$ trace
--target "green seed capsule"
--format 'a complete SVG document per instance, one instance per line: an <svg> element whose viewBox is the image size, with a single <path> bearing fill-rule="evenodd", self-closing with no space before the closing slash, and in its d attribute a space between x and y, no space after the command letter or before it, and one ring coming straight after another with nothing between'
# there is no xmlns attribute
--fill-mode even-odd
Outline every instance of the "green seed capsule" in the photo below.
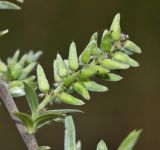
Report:
<svg viewBox="0 0 160 150"><path fill-rule="evenodd" d="M69 56L68 61L69 59L69 65L70 69L74 71L78 69L78 58L77 53L76 46L74 42L72 42L70 46L69 52Z"/></svg>
<svg viewBox="0 0 160 150"><path fill-rule="evenodd" d="M23 69L21 65L21 64L18 63L16 64L15 65L10 67L10 70L12 78L15 79L19 78L20 74L21 76L22 70Z"/></svg>
<svg viewBox="0 0 160 150"><path fill-rule="evenodd" d="M8 65L11 66L15 65L17 63L20 53L20 51L18 49L14 54L12 58L8 58L7 61Z"/></svg>
<svg viewBox="0 0 160 150"><path fill-rule="evenodd" d="M79 72L76 72L70 75L65 78L64 78L63 82L65 86L69 86L78 78Z"/></svg>
<svg viewBox="0 0 160 150"><path fill-rule="evenodd" d="M40 91L46 93L49 91L50 87L47 79L43 69L41 65L38 65L37 68L37 74L38 86Z"/></svg>
<svg viewBox="0 0 160 150"><path fill-rule="evenodd" d="M117 41L120 40L121 36L121 32L120 21L120 14L118 13L114 18L110 29L112 38L113 41Z"/></svg>
<svg viewBox="0 0 160 150"><path fill-rule="evenodd" d="M105 76L104 75L108 74L109 70L108 70L105 68L101 66L97 65L96 65L93 67L97 70L97 74L101 76Z"/></svg>
<svg viewBox="0 0 160 150"><path fill-rule="evenodd" d="M23 67L25 65L27 58L27 54L26 54L24 55L23 55L21 59L20 59L18 63Z"/></svg>
<svg viewBox="0 0 160 150"><path fill-rule="evenodd" d="M28 66L24 68L19 78L20 80L24 79L32 72L36 65L36 63L32 62L34 63L29 64Z"/></svg>
<svg viewBox="0 0 160 150"><path fill-rule="evenodd" d="M103 33L103 35L101 41L101 45L100 45L102 50L106 52L110 52L112 46L112 42L110 32L107 30L106 29Z"/></svg>
<svg viewBox="0 0 160 150"><path fill-rule="evenodd" d="M133 67L138 67L139 65L139 63L133 59L129 57L129 56L124 53L119 51L120 52L115 52L113 55L113 59L122 63L128 64L129 65Z"/></svg>
<svg viewBox="0 0 160 150"><path fill-rule="evenodd" d="M83 84L89 91L98 92L103 92L108 91L108 88L93 81L85 81L87 82L83 82Z"/></svg>
<svg viewBox="0 0 160 150"><path fill-rule="evenodd" d="M38 60L39 58L43 53L42 51L37 51L39 52L36 52L32 58L32 63L34 60L34 62Z"/></svg>
<svg viewBox="0 0 160 150"><path fill-rule="evenodd" d="M96 32L92 34L94 35L91 36L90 43L92 41L96 41L97 43L98 37L98 33ZM97 44L96 46L92 51L92 55L96 55L98 51L97 48Z"/></svg>
<svg viewBox="0 0 160 150"><path fill-rule="evenodd" d="M127 40L124 44L124 48L132 52L137 53L141 53L142 52L140 48L140 46L139 48L136 44L129 40Z"/></svg>
<svg viewBox="0 0 160 150"><path fill-rule="evenodd" d="M0 61L0 72L2 73L7 72L7 67L5 63L1 60Z"/></svg>
<svg viewBox="0 0 160 150"><path fill-rule="evenodd" d="M73 86L74 90L80 95L84 98L88 100L90 99L90 96L88 91L84 86L82 83L78 82L76 82Z"/></svg>
<svg viewBox="0 0 160 150"><path fill-rule="evenodd" d="M124 78L120 76L112 73L108 73L107 75L107 79L106 77L107 81L119 81L123 79Z"/></svg>
<svg viewBox="0 0 160 150"><path fill-rule="evenodd" d="M98 33L96 32L92 34L90 41L94 41L93 40L97 41L98 39Z"/></svg>
<svg viewBox="0 0 160 150"><path fill-rule="evenodd" d="M82 69L81 74L80 72L79 78L80 80L84 80L89 79L89 78L94 76L95 74L96 76L97 71L94 67L94 65L90 65Z"/></svg>
<svg viewBox="0 0 160 150"><path fill-rule="evenodd" d="M118 62L114 60L109 59L105 59L101 61L101 65L106 68L110 70L121 69L128 69L129 67L129 65Z"/></svg>
<svg viewBox="0 0 160 150"><path fill-rule="evenodd" d="M62 80L60 76L59 77L58 68L57 60L54 60L53 64L54 72L54 78L55 82L60 82Z"/></svg>
<svg viewBox="0 0 160 150"><path fill-rule="evenodd" d="M68 104L75 105L83 105L86 104L82 101L78 99L67 93L63 92L59 95L59 97L61 102Z"/></svg>
<svg viewBox="0 0 160 150"><path fill-rule="evenodd" d="M67 69L62 58L60 54L57 54L57 57L56 61L57 59L58 72L60 77L65 77L67 74Z"/></svg>
<svg viewBox="0 0 160 150"><path fill-rule="evenodd" d="M97 44L95 40L93 40L90 42L89 43L80 56L80 62L85 63L83 64L88 64L90 62L90 58L93 51L97 46Z"/></svg>

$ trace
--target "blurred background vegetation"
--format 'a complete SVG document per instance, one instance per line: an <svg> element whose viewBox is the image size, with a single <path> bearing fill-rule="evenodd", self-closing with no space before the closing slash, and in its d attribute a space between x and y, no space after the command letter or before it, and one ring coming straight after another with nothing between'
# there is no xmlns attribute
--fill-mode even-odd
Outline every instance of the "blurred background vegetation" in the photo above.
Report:
<svg viewBox="0 0 160 150"><path fill-rule="evenodd" d="M10 29L10 33L0 39L0 57L4 59L13 54L15 50L19 48L23 53L30 49L37 50L42 50L44 54L40 61L44 68L50 81L53 82L53 74L52 63L58 50L64 57L68 57L68 48L72 39L76 42L79 53L84 49L92 33L96 31L102 33L104 29L109 28L115 13L120 12L122 17L121 24L123 32L129 34L131 39L142 48L143 54L135 56L136 60L140 61L141 67L134 69L130 69L121 73L125 77L122 81L115 83L106 82L106 86L111 90L106 93L102 93L92 94L91 102L80 108L85 111L85 115L79 114L74 115L78 138L82 140L84 149L95 149L97 143L102 138L106 141L111 150L116 149L122 139L134 128L142 128L144 131L135 149L138 150L156 150L160 149L160 145L159 141L160 137L160 94L159 90L160 78L160 72L159 68L160 62L160 48L159 44L160 36L160 4L159 0L136 0L132 1L126 0L121 1L117 0L60 0L26 0L22 7L23 9L19 11L0 11L0 30L6 29ZM25 149L24 145L13 124L3 107L0 107L0 149L11 150L20 150ZM63 139L64 129L63 124L54 124L56 125L41 129L37 135L40 145L49 145L55 149L59 150L63 149ZM20 109L28 111L28 108L23 105L27 103L23 100L19 100L17 103ZM60 106L56 105L53 107L57 108Z"/></svg>

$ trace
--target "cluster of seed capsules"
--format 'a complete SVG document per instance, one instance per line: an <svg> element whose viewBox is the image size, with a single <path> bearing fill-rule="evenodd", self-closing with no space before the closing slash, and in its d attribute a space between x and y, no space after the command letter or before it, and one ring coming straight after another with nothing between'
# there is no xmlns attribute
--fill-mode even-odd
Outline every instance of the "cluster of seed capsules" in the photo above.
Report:
<svg viewBox="0 0 160 150"><path fill-rule="evenodd" d="M17 97L25 95L23 82L25 82L29 84L34 87L36 86L35 79L36 78L35 75L31 75L31 73L38 63L37 61L43 52L39 51L35 53L32 51L29 52L25 54L20 58L20 52L21 51L17 50L12 57L8 58L6 63L1 60L0 61L0 75L3 77L10 92L13 97Z"/></svg>
<svg viewBox="0 0 160 150"><path fill-rule="evenodd" d="M138 67L139 63L130 57L133 53L141 53L141 49L134 43L128 39L128 36L121 33L120 20L120 14L117 14L114 19L111 26L109 31L107 30L104 31L99 45L97 41L98 37L98 33L94 33L91 38L88 44L84 50L78 58L77 54L76 43L72 42L69 49L69 55L68 59L63 59L59 53L53 63L54 73L54 81L55 79L54 89L50 89L50 86L47 80L42 67L38 64L37 70L38 82L39 88L42 93L46 93L53 96L52 101L75 105L83 105L84 103L83 101L73 96L72 93L76 92L84 98L84 99L89 100L90 98L89 91L99 92L103 92L108 90L108 88L93 81L93 77L103 78L109 81L118 81L122 79L122 77L112 72L113 70L127 69L130 67Z"/></svg>

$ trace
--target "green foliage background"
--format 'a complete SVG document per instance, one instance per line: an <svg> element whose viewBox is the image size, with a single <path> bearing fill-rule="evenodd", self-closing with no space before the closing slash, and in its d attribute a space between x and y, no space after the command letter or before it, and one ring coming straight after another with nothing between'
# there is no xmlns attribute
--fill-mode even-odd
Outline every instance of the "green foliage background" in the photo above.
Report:
<svg viewBox="0 0 160 150"><path fill-rule="evenodd" d="M52 67L52 62L56 55L57 51L67 57L69 44L73 39L76 43L80 54L87 43L92 33L96 31L102 32L104 29L109 27L114 15L118 12L120 12L122 17L121 24L122 30L129 34L132 40L141 47L143 51L143 55L135 55L136 59L140 62L141 66L135 70L133 68L122 73L125 79L117 83L106 83L110 90L110 92L99 94L92 93L92 101L83 107L83 110L87 113L84 115L78 114L74 115L75 124L77 129L77 135L83 142L83 147L86 149L94 149L99 140L102 138L106 141L108 146L111 149L115 149L123 138L134 128L143 128L144 130L139 143L136 147L137 150L143 149L147 150L152 149L160 149L159 140L160 121L158 120L160 112L160 105L158 89L159 89L159 53L159 32L160 34L159 26L160 22L159 11L159 5L158 0L150 1L126 1L128 0L120 1L116 0L112 1L100 0L83 0L79 1L71 0L67 1L63 0L27 0L24 4L22 11L0 11L0 26L2 30L8 28L10 29L10 33L1 39L0 44L0 54L2 58L5 58L19 48L24 52L29 49L39 50L43 50L44 54L41 60L41 64L43 65L48 78L53 82L52 70L48 70ZM0 109L0 110L3 117L0 117L1 126L0 131L1 144L1 148L9 150L14 149L24 149L23 144L13 124L3 108ZM63 149L63 126L56 125L55 127L49 127L42 129L38 136L39 142L47 144L53 147L53 149ZM19 107L24 106L22 101L18 101ZM29 108L25 108L26 112ZM4 136L4 134L8 135L10 136Z"/></svg>

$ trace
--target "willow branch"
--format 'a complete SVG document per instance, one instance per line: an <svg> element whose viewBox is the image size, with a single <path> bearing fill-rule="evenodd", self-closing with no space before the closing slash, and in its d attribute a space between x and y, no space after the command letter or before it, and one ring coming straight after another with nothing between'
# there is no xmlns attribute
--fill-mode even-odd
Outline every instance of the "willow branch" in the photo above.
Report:
<svg viewBox="0 0 160 150"><path fill-rule="evenodd" d="M19 111L12 97L9 93L4 81L3 80L3 79L0 75L0 97L2 101L3 105L4 103L5 108L13 121L14 121L16 127L18 131L21 136L21 137L25 143L28 149L29 150L36 150L38 149L38 145L36 140L35 135L31 135L26 133L25 127L20 123L19 122L16 117L15 117L13 113L15 112L19 112Z"/></svg>

